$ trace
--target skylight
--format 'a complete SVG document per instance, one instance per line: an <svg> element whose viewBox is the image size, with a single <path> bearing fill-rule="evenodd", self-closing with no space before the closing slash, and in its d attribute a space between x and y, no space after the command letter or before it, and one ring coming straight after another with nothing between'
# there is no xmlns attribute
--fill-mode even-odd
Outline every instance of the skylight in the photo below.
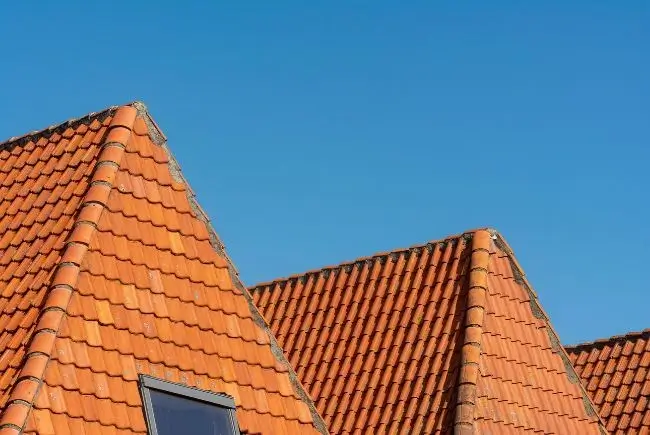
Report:
<svg viewBox="0 0 650 435"><path fill-rule="evenodd" d="M235 415L235 402L231 396L193 388L148 376L140 375L140 384L148 427L150 435L169 435L184 434L207 435L240 435Z"/></svg>

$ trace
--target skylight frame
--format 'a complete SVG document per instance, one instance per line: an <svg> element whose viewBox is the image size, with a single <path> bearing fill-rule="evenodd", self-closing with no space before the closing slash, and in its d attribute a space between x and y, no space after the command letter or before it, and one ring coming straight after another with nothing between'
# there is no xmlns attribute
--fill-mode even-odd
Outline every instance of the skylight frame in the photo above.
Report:
<svg viewBox="0 0 650 435"><path fill-rule="evenodd" d="M229 395L222 393L217 393L192 387L153 377L148 375L139 374L139 386L149 435L159 435L156 425L155 416L150 391L155 390L178 397L182 399L194 400L198 401L226 409L228 413L232 427L232 431L234 435L241 435L235 413L236 407L234 398Z"/></svg>

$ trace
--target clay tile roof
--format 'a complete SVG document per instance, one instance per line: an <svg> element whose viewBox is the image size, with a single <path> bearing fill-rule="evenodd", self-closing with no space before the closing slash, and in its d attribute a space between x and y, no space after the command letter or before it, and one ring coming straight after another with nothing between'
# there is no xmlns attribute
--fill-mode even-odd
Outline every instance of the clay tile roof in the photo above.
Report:
<svg viewBox="0 0 650 435"><path fill-rule="evenodd" d="M238 277L221 244L168 151L164 138L141 103L108 109L0 144L0 434L114 434L147 433L136 376L144 374L233 396L237 406L237 416L242 432L272 434L323 433L327 431Z"/></svg>
<svg viewBox="0 0 650 435"><path fill-rule="evenodd" d="M255 301L332 432L338 434L392 433L427 434L513 433L602 434L602 424L572 367L533 291L508 246L500 235L490 230L476 230L457 236L415 247L389 252L259 285L251 289Z"/></svg>
<svg viewBox="0 0 650 435"><path fill-rule="evenodd" d="M602 340L565 347L590 396L600 411L601 417L605 420L608 430L613 434L650 434L650 328L641 332L635 332Z"/></svg>

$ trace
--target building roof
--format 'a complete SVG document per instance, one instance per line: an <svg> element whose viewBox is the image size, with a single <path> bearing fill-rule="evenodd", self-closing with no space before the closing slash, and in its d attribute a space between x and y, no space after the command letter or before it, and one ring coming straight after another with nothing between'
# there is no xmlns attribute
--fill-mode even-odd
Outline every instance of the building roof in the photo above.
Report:
<svg viewBox="0 0 650 435"><path fill-rule="evenodd" d="M602 434L602 424L574 371L564 350L509 247L498 233L488 230L478 230L416 247L385 253L259 285L251 289L254 299L333 434L392 433L485 433L564 433Z"/></svg>
<svg viewBox="0 0 650 435"><path fill-rule="evenodd" d="M588 393L599 409L609 431L614 434L650 434L650 328L641 332L635 332L587 343L566 347L569 356L584 384Z"/></svg>
<svg viewBox="0 0 650 435"><path fill-rule="evenodd" d="M294 434L327 432L237 275L221 244L167 149L165 139L140 102L110 109L0 144L0 434L32 433L49 434L115 434L146 433L146 428L138 385L138 373L234 396L240 428L246 433Z"/></svg>

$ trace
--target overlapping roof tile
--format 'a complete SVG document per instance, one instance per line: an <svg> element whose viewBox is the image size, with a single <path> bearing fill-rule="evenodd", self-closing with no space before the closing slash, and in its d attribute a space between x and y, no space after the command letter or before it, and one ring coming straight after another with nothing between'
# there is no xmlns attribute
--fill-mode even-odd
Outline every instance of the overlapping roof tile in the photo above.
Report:
<svg viewBox="0 0 650 435"><path fill-rule="evenodd" d="M650 434L650 329L643 331L568 347L566 349L591 398L599 409L601 417L605 420L607 428L612 434Z"/></svg>
<svg viewBox="0 0 650 435"><path fill-rule="evenodd" d="M485 229L407 249L394 251L256 286L250 292L333 434L395 433L404 434L491 433L602 434L602 424L537 300L508 246L499 234Z"/></svg>
<svg viewBox="0 0 650 435"><path fill-rule="evenodd" d="M146 433L146 425L137 383L139 373L233 396L237 406L237 418L243 433L294 434L327 432L244 287L168 151L163 137L140 102L105 111L0 144L0 434L34 433L45 434L115 434Z"/></svg>

